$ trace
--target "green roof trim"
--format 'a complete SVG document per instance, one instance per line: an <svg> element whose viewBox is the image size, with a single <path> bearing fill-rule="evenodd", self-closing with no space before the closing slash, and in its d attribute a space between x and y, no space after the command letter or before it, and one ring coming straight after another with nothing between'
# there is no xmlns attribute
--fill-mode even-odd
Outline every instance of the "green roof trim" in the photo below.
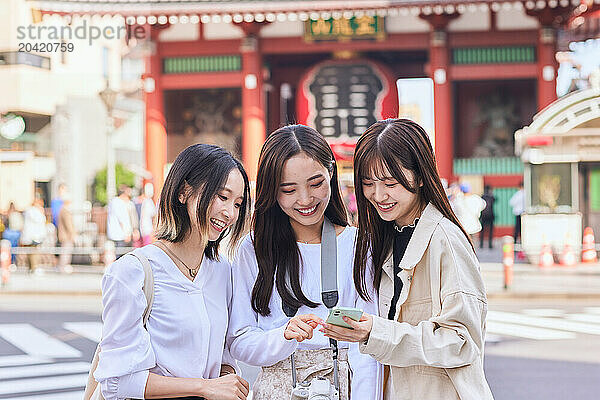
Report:
<svg viewBox="0 0 600 400"><path fill-rule="evenodd" d="M240 55L225 55L223 56L210 56L188 57L183 57L163 58L163 73L168 74L202 73L209 72L221 72L240 71L242 63Z"/></svg>
<svg viewBox="0 0 600 400"><path fill-rule="evenodd" d="M469 64L497 64L520 63L536 63L536 51L535 46L512 46L510 47L495 47L473 48L458 48L452 49L452 63L460 65Z"/></svg>

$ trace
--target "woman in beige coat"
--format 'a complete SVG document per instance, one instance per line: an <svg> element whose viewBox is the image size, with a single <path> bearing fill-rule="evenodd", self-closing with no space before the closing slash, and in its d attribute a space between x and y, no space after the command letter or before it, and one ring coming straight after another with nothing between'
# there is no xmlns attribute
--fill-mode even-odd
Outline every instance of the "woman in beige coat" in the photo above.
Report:
<svg viewBox="0 0 600 400"><path fill-rule="evenodd" d="M335 339L360 343L360 351L368 354L385 365L384 384L385 399L440 399L483 400L494 399L484 376L483 357L487 301L478 263L469 237L458 221L449 204L437 171L432 147L425 131L417 124L407 119L391 119L374 123L357 142L354 160L355 185L359 214L359 222L354 271L355 285L362 297L369 298L366 288L373 284L378 288L379 316L364 315L358 323L345 318L354 330L323 324L322 332Z"/></svg>

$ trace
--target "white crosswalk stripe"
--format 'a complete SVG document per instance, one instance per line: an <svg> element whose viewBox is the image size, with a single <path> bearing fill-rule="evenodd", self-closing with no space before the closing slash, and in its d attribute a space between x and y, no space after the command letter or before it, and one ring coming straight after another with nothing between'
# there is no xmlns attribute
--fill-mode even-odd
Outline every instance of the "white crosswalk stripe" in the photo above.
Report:
<svg viewBox="0 0 600 400"><path fill-rule="evenodd" d="M29 324L2 324L0 327L0 336L21 350L32 356L55 358L75 358L81 356L81 352L57 339L52 337L43 331Z"/></svg>
<svg viewBox="0 0 600 400"><path fill-rule="evenodd" d="M552 329L581 333L596 335L600 335L600 326L557 318L539 317L535 317L516 313L497 311L488 311L488 321L492 321L510 323Z"/></svg>
<svg viewBox="0 0 600 400"><path fill-rule="evenodd" d="M83 389L86 383L90 364L89 360L85 360L69 362L58 361L67 358L82 358L82 352L42 330L29 324L0 324L0 337L13 346L27 354L0 356L0 399L7 400L80 400L83 394ZM64 327L80 336L93 340L101 334L101 324L94 322L92 323L67 323Z"/></svg>
<svg viewBox="0 0 600 400"><path fill-rule="evenodd" d="M78 334L79 335L95 342L99 342L101 340L102 330L102 322L67 322L63 324L64 328Z"/></svg>
<svg viewBox="0 0 600 400"><path fill-rule="evenodd" d="M60 376L44 377L40 377L25 379L21 379L5 381L0 382L0 395L13 394L22 394L32 392L39 392L69 388L84 388L87 382L88 377L88 373L80 373L82 374Z"/></svg>
<svg viewBox="0 0 600 400"><path fill-rule="evenodd" d="M529 339L540 340L549 340L570 339L575 338L576 335L570 332L557 331L555 330L518 325L501 322L490 320L487 321L487 331L494 334L499 335L515 336Z"/></svg>
<svg viewBox="0 0 600 400"><path fill-rule="evenodd" d="M599 324L600 324L600 313L599 315L587 314L570 314L566 316L566 317L571 320L590 323Z"/></svg>
<svg viewBox="0 0 600 400"><path fill-rule="evenodd" d="M14 366L23 365L28 365L48 363L52 360L48 358L36 357L25 354L25 355L4 356L0 357L0 367Z"/></svg>
<svg viewBox="0 0 600 400"><path fill-rule="evenodd" d="M36 394L36 395L27 396L11 397L2 400L82 400L84 392L82 389L77 391L73 391L56 393L43 395Z"/></svg>
<svg viewBox="0 0 600 400"><path fill-rule="evenodd" d="M70 363L62 363L38 365L24 366L0 369L0 380L36 377L58 375L62 375L88 372L91 364L86 362L74 362Z"/></svg>
<svg viewBox="0 0 600 400"><path fill-rule="evenodd" d="M600 335L600 315L598 307L589 307L584 309L582 313L572 313L557 309L524 309L519 312L489 311L487 317L487 333L492 335L516 337L535 340L563 340L576 338L577 334Z"/></svg>

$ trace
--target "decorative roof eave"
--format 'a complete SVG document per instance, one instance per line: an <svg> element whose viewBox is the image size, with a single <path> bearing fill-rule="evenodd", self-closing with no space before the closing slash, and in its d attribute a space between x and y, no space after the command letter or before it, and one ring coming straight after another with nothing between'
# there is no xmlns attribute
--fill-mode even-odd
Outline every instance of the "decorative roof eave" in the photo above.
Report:
<svg viewBox="0 0 600 400"><path fill-rule="evenodd" d="M490 9L494 11L517 9L539 10L549 8L576 6L590 0L537 0L517 1L473 0L356 0L350 1L330 0L316 1L312 0L298 1L265 1L251 2L163 0L159 1L121 0L28 0L44 14L73 15L102 15L128 17L128 23L139 23L160 24L173 23L244 22L305 21L309 19L348 17L366 15L376 15L383 16L456 13L460 14Z"/></svg>
<svg viewBox="0 0 600 400"><path fill-rule="evenodd" d="M600 88L590 88L571 93L560 98L546 107L534 116L531 125L522 128L515 132L515 149L517 154L521 154L524 148L527 147L526 141L527 137L543 135L551 135L551 136L567 134L571 130L592 119L600 118Z"/></svg>

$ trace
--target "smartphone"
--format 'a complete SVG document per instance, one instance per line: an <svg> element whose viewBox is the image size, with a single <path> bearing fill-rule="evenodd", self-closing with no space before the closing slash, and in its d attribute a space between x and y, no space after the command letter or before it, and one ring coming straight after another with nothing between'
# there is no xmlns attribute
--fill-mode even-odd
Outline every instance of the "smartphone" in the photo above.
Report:
<svg viewBox="0 0 600 400"><path fill-rule="evenodd" d="M355 321L359 321L362 316L363 312L362 310L356 308L346 307L335 307L330 310L326 323L346 328L354 329L350 325L343 320L342 317L345 316Z"/></svg>

